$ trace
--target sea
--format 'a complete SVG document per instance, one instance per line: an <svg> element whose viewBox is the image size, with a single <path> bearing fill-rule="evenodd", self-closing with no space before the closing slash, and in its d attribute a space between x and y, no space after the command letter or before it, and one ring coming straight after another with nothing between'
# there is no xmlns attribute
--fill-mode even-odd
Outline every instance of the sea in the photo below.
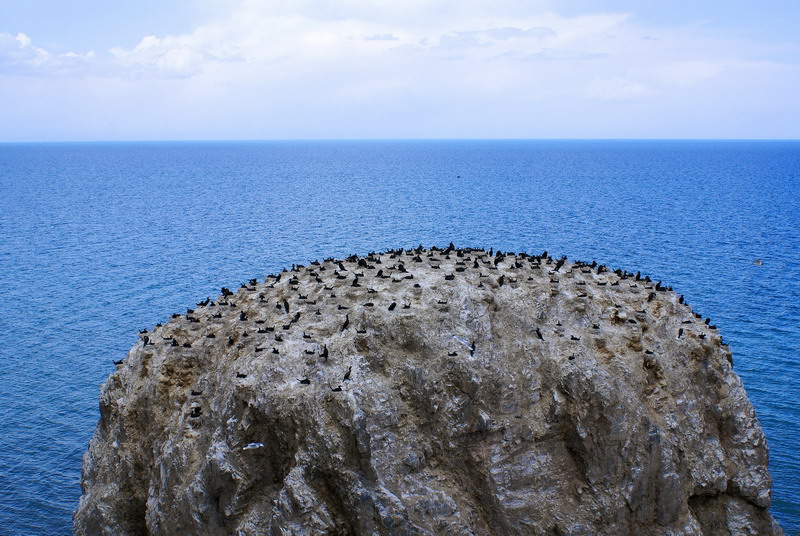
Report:
<svg viewBox="0 0 800 536"><path fill-rule="evenodd" d="M137 330L150 327L227 287L317 259L423 245L477 247L581 259L648 275L671 286L721 330L768 440L773 488L772 513L789 535L800 533L800 141L420 141L313 141L0 144L0 535L61 535L70 533L72 515L79 500L82 457L97 424L99 387L137 340Z"/></svg>

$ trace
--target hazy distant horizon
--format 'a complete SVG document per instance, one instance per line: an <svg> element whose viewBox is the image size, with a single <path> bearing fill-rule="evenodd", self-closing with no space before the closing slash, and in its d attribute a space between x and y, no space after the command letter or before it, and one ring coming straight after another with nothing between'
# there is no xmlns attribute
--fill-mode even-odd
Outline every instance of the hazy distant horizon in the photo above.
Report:
<svg viewBox="0 0 800 536"><path fill-rule="evenodd" d="M500 142L507 141L530 142L800 142L800 138L307 138L221 139L128 139L106 140L79 139L73 140L34 140L0 141L2 145L21 144L141 144L176 143L259 143L282 142L449 142L487 142L495 141Z"/></svg>

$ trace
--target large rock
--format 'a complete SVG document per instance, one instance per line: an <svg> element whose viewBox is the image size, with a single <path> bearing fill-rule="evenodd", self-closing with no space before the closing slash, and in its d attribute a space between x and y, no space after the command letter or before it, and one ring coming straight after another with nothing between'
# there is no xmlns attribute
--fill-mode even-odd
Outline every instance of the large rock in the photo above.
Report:
<svg viewBox="0 0 800 536"><path fill-rule="evenodd" d="M305 535L357 534L542 535L765 535L782 533L769 514L771 484L765 438L718 331L693 313L672 290L623 272L548 258L449 248L386 253L297 267L222 296L141 335L141 339L102 388L99 424L84 459L83 492L74 522L75 534L260 534Z"/></svg>

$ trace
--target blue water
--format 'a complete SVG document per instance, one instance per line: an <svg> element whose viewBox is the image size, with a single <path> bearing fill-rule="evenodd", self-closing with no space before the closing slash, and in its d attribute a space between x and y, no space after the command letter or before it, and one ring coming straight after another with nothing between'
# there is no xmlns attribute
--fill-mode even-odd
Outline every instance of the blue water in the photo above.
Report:
<svg viewBox="0 0 800 536"><path fill-rule="evenodd" d="M768 438L774 487L772 512L790 534L800 534L800 407L800 142L524 141L389 141L383 142L145 143L131 144L0 144L0 495L0 534L65 534L80 493L81 457L97 422L99 386L137 339L136 330L159 322L228 286L318 258L417 245L458 245L563 255L646 273L672 286L722 330Z"/></svg>

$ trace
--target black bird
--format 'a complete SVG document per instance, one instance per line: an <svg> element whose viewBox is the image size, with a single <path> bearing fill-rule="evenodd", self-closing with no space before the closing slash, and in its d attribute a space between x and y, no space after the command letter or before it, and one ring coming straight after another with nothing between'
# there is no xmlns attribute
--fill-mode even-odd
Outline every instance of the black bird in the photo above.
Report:
<svg viewBox="0 0 800 536"><path fill-rule="evenodd" d="M505 276L503 275L502 274L498 280L498 284L501 288L502 287L505 281Z"/></svg>
<svg viewBox="0 0 800 536"><path fill-rule="evenodd" d="M246 378L247 376L248 375L244 374L237 372L236 377L239 378Z"/></svg>
<svg viewBox="0 0 800 536"><path fill-rule="evenodd" d="M122 365L124 360L112 360L114 365Z"/></svg>
<svg viewBox="0 0 800 536"><path fill-rule="evenodd" d="M571 336L570 339L573 341L580 341L580 337Z"/></svg>
<svg viewBox="0 0 800 536"><path fill-rule="evenodd" d="M339 386L335 388L331 388L331 391L334 392L341 392L343 387Z"/></svg>
<svg viewBox="0 0 800 536"><path fill-rule="evenodd" d="M364 330L358 330L357 328L356 333L360 334L364 334L368 331Z"/></svg>
<svg viewBox="0 0 800 536"><path fill-rule="evenodd" d="M232 296L234 294L230 290L222 286L221 293L224 297Z"/></svg>
<svg viewBox="0 0 800 536"><path fill-rule="evenodd" d="M305 333L305 331L302 332L302 337L305 339L310 339L311 337Z"/></svg>
<svg viewBox="0 0 800 536"><path fill-rule="evenodd" d="M402 308L405 309L410 309L411 305L410 303L408 304L404 304Z"/></svg>
<svg viewBox="0 0 800 536"><path fill-rule="evenodd" d="M328 349L326 345L323 346L323 352L322 350L321 357L323 358L324 362L327 362L329 354L329 353Z"/></svg>
<svg viewBox="0 0 800 536"><path fill-rule="evenodd" d="M277 348L273 347L272 349L272 353L275 354L279 354L279 350Z"/></svg>
<svg viewBox="0 0 800 536"><path fill-rule="evenodd" d="M554 269L554 272L558 272L559 270L563 265L565 263L566 257L562 257L562 258L558 260Z"/></svg>
<svg viewBox="0 0 800 536"><path fill-rule="evenodd" d="M171 346L172 346L174 347L179 346L179 344L176 339L172 339Z"/></svg>
<svg viewBox="0 0 800 536"><path fill-rule="evenodd" d="M342 326L341 331L343 331L348 328L350 322L349 318L349 314L347 314L344 322Z"/></svg>
<svg viewBox="0 0 800 536"><path fill-rule="evenodd" d="M143 346L144 346L148 345L149 341L149 337L147 336L143 336L145 337L142 337L143 342Z"/></svg>
<svg viewBox="0 0 800 536"><path fill-rule="evenodd" d="M286 313L288 314L290 310L288 302L284 298L283 302L283 306Z"/></svg>
<svg viewBox="0 0 800 536"><path fill-rule="evenodd" d="M342 310L349 309L349 307L344 306L340 304L337 306L337 310Z"/></svg>
<svg viewBox="0 0 800 536"><path fill-rule="evenodd" d="M274 338L276 342L282 342L283 340L281 335L280 334L276 334Z"/></svg>
<svg viewBox="0 0 800 536"><path fill-rule="evenodd" d="M543 340L543 337L539 328L537 327L535 331L537 336L539 340Z"/></svg>
<svg viewBox="0 0 800 536"><path fill-rule="evenodd" d="M453 357L458 355L457 352L452 352L448 353L448 355L449 357Z"/></svg>
<svg viewBox="0 0 800 536"><path fill-rule="evenodd" d="M199 407L194 407L191 412L189 416L191 417L189 418L196 418L200 417L202 413L202 409Z"/></svg>
<svg viewBox="0 0 800 536"><path fill-rule="evenodd" d="M684 302L684 295L681 294L679 298L679 304L683 304Z"/></svg>
<svg viewBox="0 0 800 536"><path fill-rule="evenodd" d="M476 342L473 340L470 345L470 356L473 356L476 348Z"/></svg>
<svg viewBox="0 0 800 536"><path fill-rule="evenodd" d="M239 320L242 321L246 321L247 319L246 313L243 310L241 313L240 311Z"/></svg>
<svg viewBox="0 0 800 536"><path fill-rule="evenodd" d="M352 366L351 365L348 369L348 370L344 376L343 381L349 381L350 379L352 368Z"/></svg>
<svg viewBox="0 0 800 536"><path fill-rule="evenodd" d="M450 275L445 275L445 280L454 280L455 278L454 274L448 274Z"/></svg>
<svg viewBox="0 0 800 536"><path fill-rule="evenodd" d="M678 337L679 339L682 338L684 332L683 328L679 328Z"/></svg>
<svg viewBox="0 0 800 536"><path fill-rule="evenodd" d="M655 293L650 293L647 298L647 303L652 302L656 295Z"/></svg>
<svg viewBox="0 0 800 536"><path fill-rule="evenodd" d="M308 385L311 383L310 380L311 379L306 378L298 380L299 383L304 385Z"/></svg>
<svg viewBox="0 0 800 536"><path fill-rule="evenodd" d="M146 329L141 329L140 328L139 333L142 334L148 333L148 330Z"/></svg>
<svg viewBox="0 0 800 536"><path fill-rule="evenodd" d="M191 396L198 396L202 395L202 391L191 390Z"/></svg>
<svg viewBox="0 0 800 536"><path fill-rule="evenodd" d="M292 322L296 322L300 319L301 313L299 310L298 312L296 312L292 320Z"/></svg>
<svg viewBox="0 0 800 536"><path fill-rule="evenodd" d="M392 302L389 306L388 309L389 311L393 311L396 307L397 303L396 302Z"/></svg>

